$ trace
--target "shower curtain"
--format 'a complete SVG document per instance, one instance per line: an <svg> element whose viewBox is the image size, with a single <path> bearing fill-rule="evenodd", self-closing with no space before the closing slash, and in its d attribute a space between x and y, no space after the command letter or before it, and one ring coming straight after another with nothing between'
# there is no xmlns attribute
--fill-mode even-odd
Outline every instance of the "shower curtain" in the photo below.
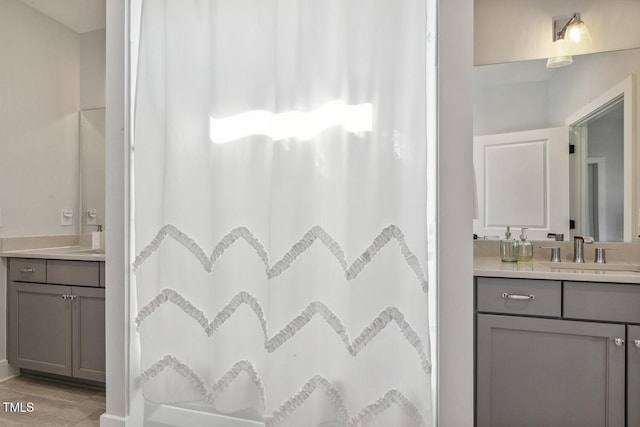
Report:
<svg viewBox="0 0 640 427"><path fill-rule="evenodd" d="M241 419L258 420L269 426L431 426L431 370L428 314L426 184L426 0L142 0L135 94L133 146L134 166L134 259L132 269L141 374L133 379L147 401L171 405L197 404L199 410Z"/></svg>

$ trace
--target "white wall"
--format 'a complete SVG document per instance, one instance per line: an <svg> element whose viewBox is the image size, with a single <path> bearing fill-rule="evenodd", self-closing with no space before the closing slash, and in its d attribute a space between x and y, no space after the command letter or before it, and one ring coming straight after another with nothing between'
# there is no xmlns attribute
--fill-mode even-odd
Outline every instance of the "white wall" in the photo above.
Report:
<svg viewBox="0 0 640 427"><path fill-rule="evenodd" d="M1 0L0 5L0 55L2 59L0 70L0 91L3 95L0 109L0 237L38 235L74 234L79 232L80 219L78 193L79 147L79 109L104 107L105 63L105 30L100 30L79 34L35 10L16 0ZM73 208L74 214L74 226L60 226L60 213L62 208Z"/></svg>
<svg viewBox="0 0 640 427"><path fill-rule="evenodd" d="M80 34L80 110L93 109L105 107L105 96L106 42L106 30L102 29Z"/></svg>
<svg viewBox="0 0 640 427"><path fill-rule="evenodd" d="M474 425L473 326L473 263L472 230L473 200L472 133L473 9L473 0L438 0L438 71L438 215L437 222L438 244L437 272L438 278L438 427L465 427Z"/></svg>
<svg viewBox="0 0 640 427"><path fill-rule="evenodd" d="M0 236L71 234L77 232L77 227L61 227L60 212L63 207L77 209L78 179L78 116L80 93L80 41L76 33L15 0L2 0L0 4L0 55L2 62L0 69L0 91L2 98L0 105L0 195L1 222Z"/></svg>
<svg viewBox="0 0 640 427"><path fill-rule="evenodd" d="M478 65L553 57L552 26L553 18L570 17L573 12L580 12L593 40L591 45L576 49L575 54L633 48L640 47L640 26L637 22L640 15L640 0L475 0L474 35L474 63ZM460 25L454 25L455 30L459 31Z"/></svg>
<svg viewBox="0 0 640 427"><path fill-rule="evenodd" d="M127 120L129 100L127 93L128 78L126 71L128 67L126 44L128 27L126 23L129 4L130 0L107 0L106 8L107 18L106 43L106 134L106 251L106 374L106 413L101 416L100 425L106 427L141 426L141 422L130 417L129 398L129 375L128 359L135 356L129 354L128 330L134 323L129 313L129 264L129 207L128 203L129 193L129 168Z"/></svg>

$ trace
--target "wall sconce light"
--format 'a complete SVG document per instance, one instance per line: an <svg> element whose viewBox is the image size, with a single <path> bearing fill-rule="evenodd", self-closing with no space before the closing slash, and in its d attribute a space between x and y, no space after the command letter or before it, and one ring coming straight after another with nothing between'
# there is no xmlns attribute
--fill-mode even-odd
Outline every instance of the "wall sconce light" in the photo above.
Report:
<svg viewBox="0 0 640 427"><path fill-rule="evenodd" d="M547 65L548 68L554 68L568 65L573 62L572 57L564 52L564 44L568 42L576 44L583 43L591 43L591 38L586 26L581 19L580 13L576 12L567 20L566 18L558 19L554 19L553 24L553 40L555 52L555 56L548 58Z"/></svg>
<svg viewBox="0 0 640 427"><path fill-rule="evenodd" d="M566 55L562 55L560 56L556 56L548 58L546 66L548 68L557 68L569 65L573 62L572 56Z"/></svg>
<svg viewBox="0 0 640 427"><path fill-rule="evenodd" d="M583 21L581 19L580 13L575 12L569 20L563 19L555 19L553 26L554 30L553 35L553 41L563 40L575 43L587 42L591 43L591 38L587 28Z"/></svg>

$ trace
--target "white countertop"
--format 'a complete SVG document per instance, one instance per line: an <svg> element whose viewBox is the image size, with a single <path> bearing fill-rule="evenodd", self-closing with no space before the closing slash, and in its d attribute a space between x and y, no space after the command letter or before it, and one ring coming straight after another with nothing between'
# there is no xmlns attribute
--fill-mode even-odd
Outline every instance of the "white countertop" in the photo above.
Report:
<svg viewBox="0 0 640 427"><path fill-rule="evenodd" d="M0 251L0 257L25 258L55 259L68 260L91 261L105 261L105 253L93 253L91 248L79 246L65 246L63 247L41 248L35 249L13 250Z"/></svg>
<svg viewBox="0 0 640 427"><path fill-rule="evenodd" d="M513 278L536 279L603 282L626 283L631 283L640 284L640 262L637 266L639 270L638 272L628 271L618 271L594 270L595 265L586 265L582 268L558 268L558 266L548 262L537 261L522 263L511 263L503 262L497 257L474 257L474 276L483 277L496 277ZM604 268L610 267L614 268L617 266L623 267L629 264L619 264L612 263L606 264ZM563 266L569 265L565 262Z"/></svg>

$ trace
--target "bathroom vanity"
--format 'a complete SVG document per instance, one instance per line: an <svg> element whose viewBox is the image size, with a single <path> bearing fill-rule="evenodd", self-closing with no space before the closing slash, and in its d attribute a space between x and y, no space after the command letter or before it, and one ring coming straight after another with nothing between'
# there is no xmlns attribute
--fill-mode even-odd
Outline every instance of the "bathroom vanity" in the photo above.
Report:
<svg viewBox="0 0 640 427"><path fill-rule="evenodd" d="M9 364L13 367L40 373L51 374L91 383L105 383L105 270L104 253L78 248L53 248L49 249L6 252L0 254L7 258L7 348Z"/></svg>
<svg viewBox="0 0 640 427"><path fill-rule="evenodd" d="M506 265L498 260L476 264L474 281L476 334L476 425L480 427L520 426L640 426L640 273L632 271L614 271L555 269L545 262Z"/></svg>

